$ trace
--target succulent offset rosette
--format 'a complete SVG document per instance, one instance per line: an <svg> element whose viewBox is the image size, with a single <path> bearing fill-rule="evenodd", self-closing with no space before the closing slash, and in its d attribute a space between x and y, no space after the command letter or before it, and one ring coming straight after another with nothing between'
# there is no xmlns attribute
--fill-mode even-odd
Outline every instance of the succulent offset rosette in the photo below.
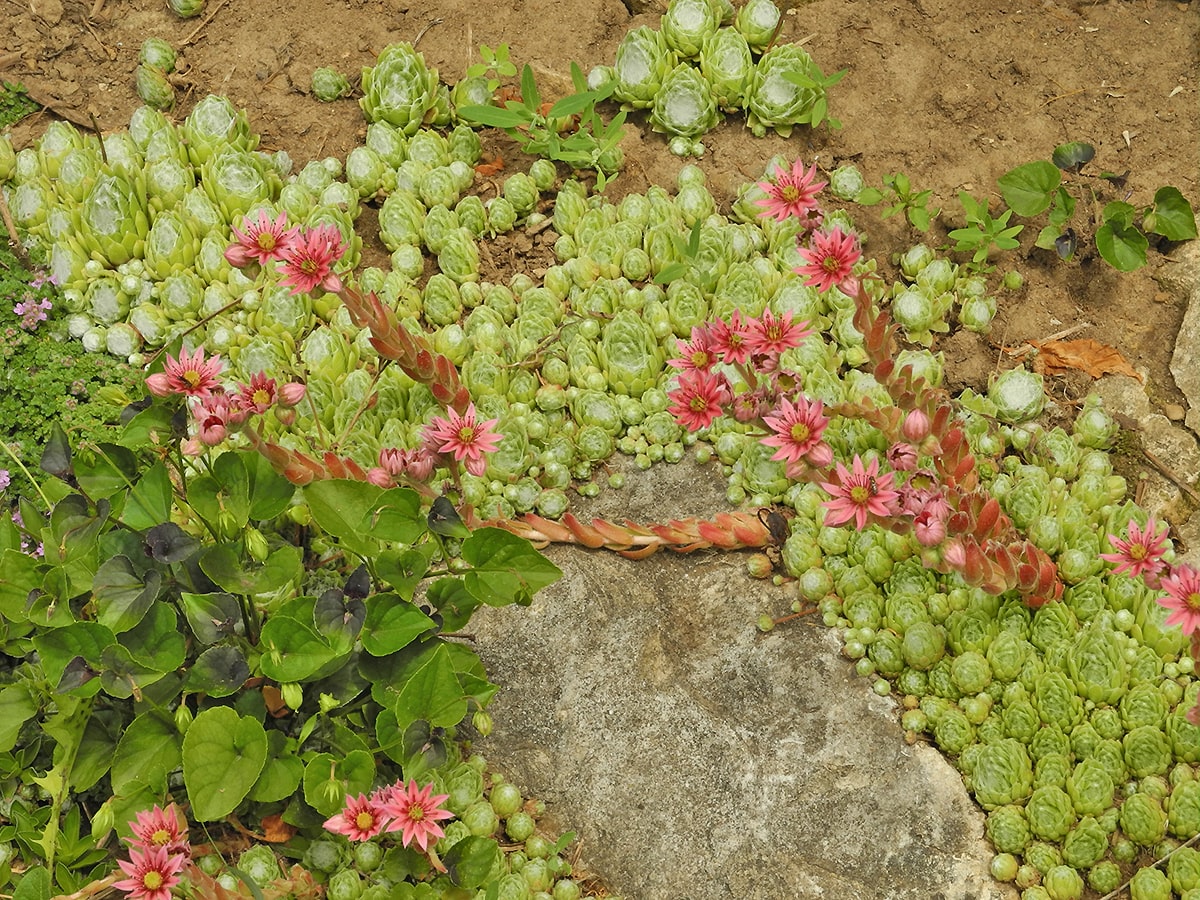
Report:
<svg viewBox="0 0 1200 900"><path fill-rule="evenodd" d="M613 69L613 96L628 108L647 108L652 106L663 81L676 65L675 55L667 46L660 32L643 26L626 33L617 49Z"/></svg>
<svg viewBox="0 0 1200 900"><path fill-rule="evenodd" d="M437 117L440 104L438 74L436 70L427 66L422 55L408 43L402 42L387 47L380 53L374 67L365 67L362 72L361 84L363 95L359 103L368 122L386 121L407 135L412 135L424 124L431 122ZM449 97L448 93L445 100L448 115Z"/></svg>
<svg viewBox="0 0 1200 900"><path fill-rule="evenodd" d="M713 128L718 123L720 116L711 88L698 69L686 63L680 63L666 76L654 98L650 119L651 127L656 131L673 136L694 138Z"/></svg>
<svg viewBox="0 0 1200 900"><path fill-rule="evenodd" d="M784 137L790 136L794 126L809 121L809 115L819 96L815 89L800 86L788 78L789 74L811 76L816 68L811 56L800 46L793 44L782 44L771 48L758 61L748 101L748 125L757 136L764 136L769 128Z"/></svg>

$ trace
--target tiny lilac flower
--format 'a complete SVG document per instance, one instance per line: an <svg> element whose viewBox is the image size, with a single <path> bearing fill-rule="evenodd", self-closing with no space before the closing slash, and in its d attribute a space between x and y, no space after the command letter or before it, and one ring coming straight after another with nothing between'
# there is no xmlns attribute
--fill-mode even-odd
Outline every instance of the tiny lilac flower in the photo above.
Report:
<svg viewBox="0 0 1200 900"><path fill-rule="evenodd" d="M858 293L858 280L852 274L852 268L861 256L861 249L856 235L843 233L839 227L834 227L830 232L813 232L808 248L800 247L798 252L807 263L795 269L796 274L807 276L806 285L815 287L822 293L836 286L844 293L852 296Z"/></svg>
<svg viewBox="0 0 1200 900"><path fill-rule="evenodd" d="M773 182L765 181L756 183L768 196L754 201L764 210L759 215L783 221L794 215L810 228L820 224L821 216L816 197L828 182L818 182L816 163L807 172L802 161L796 159L789 172L776 165Z"/></svg>
<svg viewBox="0 0 1200 900"><path fill-rule="evenodd" d="M9 470L5 469L0 469L0 491L5 490L11 483L11 476Z"/></svg>

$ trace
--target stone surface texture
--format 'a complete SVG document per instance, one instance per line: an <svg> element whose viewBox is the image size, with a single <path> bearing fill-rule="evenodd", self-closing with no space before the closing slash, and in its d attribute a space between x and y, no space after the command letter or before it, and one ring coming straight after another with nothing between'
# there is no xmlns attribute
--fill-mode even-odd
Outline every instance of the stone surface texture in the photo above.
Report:
<svg viewBox="0 0 1200 900"><path fill-rule="evenodd" d="M983 838L983 814L971 801L956 769L931 746L905 744L895 700L877 696L839 653L839 638L817 621L800 620L764 635L754 627L759 613L783 615L791 602L787 589L748 579L742 553L661 554L636 562L606 552L560 547L547 551L566 576L528 607L481 611L472 622L479 653L501 691L492 707L497 728L479 747L488 759L527 792L546 801L550 829L580 833L583 860L627 900L699 900L809 898L856 900L1000 900L1016 896L988 876L991 851ZM646 521L723 508L718 474L683 464L630 475L631 490L606 492L593 514Z"/></svg>

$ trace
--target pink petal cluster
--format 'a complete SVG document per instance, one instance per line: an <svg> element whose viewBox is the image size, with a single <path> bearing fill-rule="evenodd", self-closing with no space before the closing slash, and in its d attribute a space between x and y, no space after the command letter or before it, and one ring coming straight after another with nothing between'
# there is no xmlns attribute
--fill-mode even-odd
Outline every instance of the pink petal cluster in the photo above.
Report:
<svg viewBox="0 0 1200 900"><path fill-rule="evenodd" d="M177 360L167 354L164 371L150 375L146 380L147 389L156 397L165 397L175 394L182 394L188 397L205 397L221 387L218 378L224 366L218 354L205 359L203 347L199 346L192 355L182 350Z"/></svg>
<svg viewBox="0 0 1200 900"><path fill-rule="evenodd" d="M668 410L678 422L690 431L696 431L709 426L722 412L722 407L730 401L732 394L729 383L724 375L700 370L685 371L680 375L677 389L667 392L670 403Z"/></svg>
<svg viewBox="0 0 1200 900"><path fill-rule="evenodd" d="M463 463L468 473L478 476L483 474L486 468L485 454L495 452L503 436L493 430L499 419L493 419L482 422L477 421L475 408L473 402L462 415L450 409L447 417L435 417L424 427L422 435L426 448L435 453L452 454L455 460Z"/></svg>
<svg viewBox="0 0 1200 900"><path fill-rule="evenodd" d="M719 360L719 356L713 345L710 330L700 326L693 326L691 334L691 339L680 344L677 351L680 355L674 359L668 360L668 365L686 371L692 370L709 371Z"/></svg>
<svg viewBox="0 0 1200 900"><path fill-rule="evenodd" d="M1171 611L1165 621L1165 625L1179 625L1185 635L1191 635L1200 631L1200 571L1189 565L1180 565L1172 568L1170 572L1161 579L1161 586L1166 596L1159 598L1157 603Z"/></svg>
<svg viewBox="0 0 1200 900"><path fill-rule="evenodd" d="M743 318L741 311L735 309L728 322L719 319L710 325L710 337L712 347L726 363L733 365L743 364L747 362L750 356L750 346L751 330L749 322Z"/></svg>
<svg viewBox="0 0 1200 900"><path fill-rule="evenodd" d="M807 337L813 333L807 322L793 323L791 312L786 312L780 317L775 317L770 310L765 310L759 318L750 321L748 343L751 356L762 356L777 359L784 351L797 346Z"/></svg>
<svg viewBox="0 0 1200 900"><path fill-rule="evenodd" d="M815 164L807 171L802 161L796 160L789 171L776 167L773 181L765 181L756 183L768 195L755 201L763 210L761 216L783 221L794 216L810 229L820 224L822 216L816 197L828 182L817 181L817 168Z"/></svg>
<svg viewBox="0 0 1200 900"><path fill-rule="evenodd" d="M808 247L799 247L798 252L807 263L795 269L796 274L807 276L806 285L815 287L822 293L835 286L844 293L852 296L857 294L859 286L858 279L852 275L852 268L861 256L861 249L856 235L843 233L837 226L827 232L813 232Z"/></svg>
<svg viewBox="0 0 1200 900"><path fill-rule="evenodd" d="M401 832L401 840L404 848L415 842L423 852L445 834L439 822L453 817L453 813L440 807L449 795L432 795L433 782L420 788L415 780L410 780L405 784L399 781L376 791L369 796L347 797L345 809L323 823L326 829L357 841L365 841L381 833Z"/></svg>
<svg viewBox="0 0 1200 900"><path fill-rule="evenodd" d="M190 863L191 849L174 804L170 804L165 810L156 805L149 811L137 812L135 821L129 824L134 836L128 840L130 847L130 860L118 860L118 865L127 878L114 882L113 887L128 893L133 900L169 900L173 887L180 882L179 872Z"/></svg>
<svg viewBox="0 0 1200 900"><path fill-rule="evenodd" d="M1159 575L1166 566L1163 557L1166 551L1169 528L1164 522L1160 528L1154 517L1150 517L1145 528L1139 527L1136 521L1130 520L1126 529L1127 539L1122 539L1110 533L1107 537L1116 552L1100 554L1100 559L1114 564L1116 573L1127 573L1132 577L1141 577L1152 587L1157 585Z"/></svg>
<svg viewBox="0 0 1200 900"><path fill-rule="evenodd" d="M880 473L877 460L873 459L865 467L860 456L856 453L849 471L841 462L837 463L833 481L821 483L821 487L832 497L822 505L827 509L825 524L831 527L854 521L858 529L863 529L871 519L886 519L896 514L901 494L893 487L894 473Z"/></svg>
<svg viewBox="0 0 1200 900"><path fill-rule="evenodd" d="M260 209L256 220L245 217L242 230L231 228L236 241L225 250L225 257L235 268L244 268L252 262L264 265L272 261L282 261L286 253L298 239L299 227L288 228L286 213L281 213L275 219L271 219L265 209Z"/></svg>
<svg viewBox="0 0 1200 900"><path fill-rule="evenodd" d="M336 292L342 290L342 283L338 275L333 271L333 267L341 258L345 249L340 231L333 225L323 225L305 232L300 232L283 253L279 266L282 277L280 283L291 288L291 294L312 292L318 286L329 292Z"/></svg>
<svg viewBox="0 0 1200 900"><path fill-rule="evenodd" d="M773 414L764 417L764 421L774 433L761 439L761 444L777 448L771 459L787 462L789 477L794 477L793 472L800 474L802 461L820 469L832 462L832 452L828 445L822 442L822 436L830 420L823 414L823 403L818 400L809 400L802 395L793 402L785 398Z"/></svg>
<svg viewBox="0 0 1200 900"><path fill-rule="evenodd" d="M436 458L429 448L423 446L412 449L392 448L381 448L379 455L379 466L368 471L367 480L381 487L388 488L395 486L402 476L417 482L425 482L432 474L435 466Z"/></svg>

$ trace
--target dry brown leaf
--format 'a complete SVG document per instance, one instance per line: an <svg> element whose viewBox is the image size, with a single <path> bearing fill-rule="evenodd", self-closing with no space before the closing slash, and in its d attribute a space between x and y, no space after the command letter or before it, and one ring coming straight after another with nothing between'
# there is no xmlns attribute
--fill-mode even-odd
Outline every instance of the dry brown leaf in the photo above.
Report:
<svg viewBox="0 0 1200 900"><path fill-rule="evenodd" d="M1030 341L1040 351L1034 362L1035 369L1044 374L1053 375L1062 374L1070 370L1079 370L1094 378L1098 378L1106 374L1121 374L1136 378L1142 382L1142 377L1116 349L1091 339L1078 339L1067 341Z"/></svg>
<svg viewBox="0 0 1200 900"><path fill-rule="evenodd" d="M296 833L296 828L284 821L279 814L271 814L262 819L263 836L267 842L276 843L284 843L291 839Z"/></svg>

